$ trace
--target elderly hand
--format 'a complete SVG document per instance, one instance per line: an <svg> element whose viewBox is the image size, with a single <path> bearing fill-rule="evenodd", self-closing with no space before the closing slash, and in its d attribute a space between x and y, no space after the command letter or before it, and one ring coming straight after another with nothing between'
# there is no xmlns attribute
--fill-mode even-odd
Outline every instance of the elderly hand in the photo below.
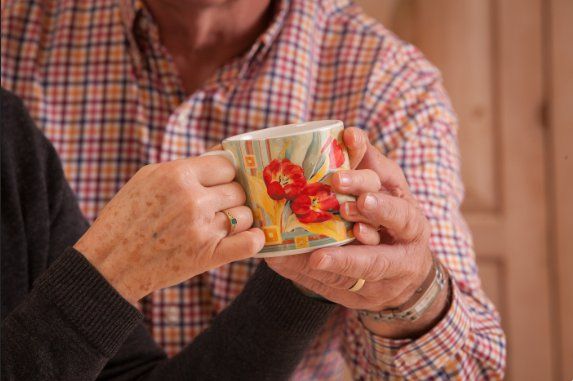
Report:
<svg viewBox="0 0 573 381"><path fill-rule="evenodd" d="M334 302L353 309L377 311L402 305L412 297L416 289L421 286L432 267L432 255L429 247L430 225L408 189L408 184L399 166L385 156L368 142L366 134L357 129L347 129L344 137L351 159L351 166L356 170L340 171L333 176L332 184L337 192L357 196L356 202L348 202L342 205L341 214L345 219L356 222L354 231L358 244L320 249L310 254L289 257L269 258L267 262L275 271L299 285ZM412 322L378 322L368 318L363 319L364 324L372 331L382 336L396 338L417 336L432 326L440 319L446 304L447 288L444 289L434 303L419 320ZM361 278L366 280L363 288L356 292L348 291Z"/></svg>
<svg viewBox="0 0 573 381"><path fill-rule="evenodd" d="M253 220L251 210L243 205L245 201L244 191L238 183L232 182L235 176L235 168L226 158L215 156L208 156L144 166L120 191L101 212L100 216L74 247L86 257L122 296L133 304L152 291L179 283L195 275L229 262L250 257L257 253L264 246L264 235L260 229L250 229ZM235 231L229 237L230 223L225 211L229 211L238 221Z"/></svg>

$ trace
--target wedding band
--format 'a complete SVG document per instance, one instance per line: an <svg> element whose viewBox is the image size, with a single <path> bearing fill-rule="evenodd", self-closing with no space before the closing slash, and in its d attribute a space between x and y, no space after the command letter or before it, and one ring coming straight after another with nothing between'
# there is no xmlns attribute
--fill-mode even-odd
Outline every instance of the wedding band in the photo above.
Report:
<svg viewBox="0 0 573 381"><path fill-rule="evenodd" d="M225 210L224 212L226 215L229 221L230 226L229 229L229 234L233 234L236 231L238 223L237 218L232 215L229 211Z"/></svg>
<svg viewBox="0 0 573 381"><path fill-rule="evenodd" d="M361 278L359 278L353 286L348 289L348 291L352 292L356 292L360 290L364 286L365 282L365 280Z"/></svg>

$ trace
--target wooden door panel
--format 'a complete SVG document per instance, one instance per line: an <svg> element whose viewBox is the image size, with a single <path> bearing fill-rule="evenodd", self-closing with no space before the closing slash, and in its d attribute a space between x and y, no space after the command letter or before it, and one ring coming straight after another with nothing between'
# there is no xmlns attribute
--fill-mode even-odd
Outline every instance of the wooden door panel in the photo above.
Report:
<svg viewBox="0 0 573 381"><path fill-rule="evenodd" d="M544 141L544 127L541 116L544 99L542 51L542 0L362 0L357 2L401 37L417 46L442 72L445 84L460 120L459 138L462 155L462 173L466 190L466 198L462 209L473 233L484 289L498 307L508 339L508 374L511 379L552 380L551 364L553 357L550 324L549 290L547 244L546 183Z"/></svg>
<svg viewBox="0 0 573 381"><path fill-rule="evenodd" d="M573 380L573 275L573 240L571 236L573 232L573 50L572 46L573 36L573 0L551 0L548 14L549 34L550 78L551 84L550 88L551 106L550 110L551 126L550 143L552 171L551 185L553 200L551 205L554 219L549 231L553 233L550 246L555 256L555 272L558 291L556 298L558 319L556 319L557 353L561 356L557 362L560 369L558 380Z"/></svg>
<svg viewBox="0 0 573 381"><path fill-rule="evenodd" d="M446 85L462 127L459 134L460 144L464 157L462 164L462 173L466 190L464 211L494 212L498 206L499 196L496 186L496 134L494 128L494 103L496 105L493 75L494 56L492 18L492 7L490 1L429 0L411 1L358 1L371 14L379 18L389 28L422 50L427 57L442 71Z"/></svg>

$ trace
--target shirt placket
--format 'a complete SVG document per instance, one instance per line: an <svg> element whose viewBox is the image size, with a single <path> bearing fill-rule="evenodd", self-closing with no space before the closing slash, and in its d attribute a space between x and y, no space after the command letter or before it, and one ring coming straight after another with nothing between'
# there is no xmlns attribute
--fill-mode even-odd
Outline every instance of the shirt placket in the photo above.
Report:
<svg viewBox="0 0 573 381"><path fill-rule="evenodd" d="M184 92L173 61L169 54L160 42L158 29L147 10L143 7L138 13L134 27L139 47L143 53L142 64L139 73L139 91L141 95L140 108L141 121L140 128L145 129L147 138L143 143L145 155L144 160L149 163L161 162L170 159L164 152L169 149L169 140L165 137L174 126L173 119L181 112L179 109L184 99Z"/></svg>

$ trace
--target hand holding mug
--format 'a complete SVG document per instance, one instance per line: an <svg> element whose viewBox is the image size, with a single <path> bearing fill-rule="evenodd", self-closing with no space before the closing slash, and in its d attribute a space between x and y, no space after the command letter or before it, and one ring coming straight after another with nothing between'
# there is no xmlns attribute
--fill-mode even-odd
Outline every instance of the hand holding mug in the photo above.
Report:
<svg viewBox="0 0 573 381"><path fill-rule="evenodd" d="M252 213L245 205L245 193L239 184L233 181L236 171L230 162L222 157L212 156L178 160L171 162L145 166L134 176L104 208L95 222L74 247L86 257L123 297L133 304L144 296L155 290L176 284L200 273L233 261L251 257L263 247L264 236L260 229L252 228ZM230 218L235 218L236 225L230 225Z"/></svg>
<svg viewBox="0 0 573 381"><path fill-rule="evenodd" d="M354 170L340 171L333 176L332 185L336 192L357 196L356 201L343 204L340 209L343 219L355 222L354 233L359 244L353 244L341 247L319 249L308 255L266 259L269 266L285 277L290 279L303 288L349 308L376 312L389 308L400 306L409 301L428 276L432 267L432 255L429 244L430 234L430 224L408 188L408 184L400 167L370 144L365 135L359 138L364 147L349 151L354 163L359 162ZM399 338L417 336L435 324L441 317L447 304L447 286L430 307L417 322L380 322L367 318L362 321L372 331L382 336ZM344 135L346 141L349 130Z"/></svg>

